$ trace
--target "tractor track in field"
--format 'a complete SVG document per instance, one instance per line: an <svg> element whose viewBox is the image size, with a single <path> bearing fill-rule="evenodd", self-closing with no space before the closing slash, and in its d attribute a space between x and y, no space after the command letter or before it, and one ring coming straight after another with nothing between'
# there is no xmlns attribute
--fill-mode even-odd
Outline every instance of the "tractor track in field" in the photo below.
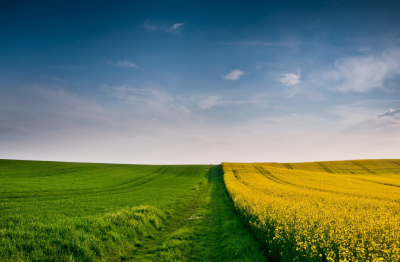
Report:
<svg viewBox="0 0 400 262"><path fill-rule="evenodd" d="M153 261L150 259L154 259L153 254L154 256L156 252L156 248L163 244L168 237L189 222L191 217L193 217L199 206L204 200L204 196L207 194L210 189L210 182L200 189L195 199L195 203L185 208L182 215L177 219L171 224L167 224L163 227L166 229L160 231L154 238L145 240L141 243L144 248L140 248L133 251L131 255L121 259L121 261ZM209 172L212 173L211 169Z"/></svg>
<svg viewBox="0 0 400 262"><path fill-rule="evenodd" d="M135 250L127 257L120 260L133 261L246 261L266 261L260 246L243 225L237 216L232 200L229 197L224 185L222 171L222 169L220 165L211 167L207 175L207 184L201 187L192 201L193 204L186 206L174 220L168 224L151 239L146 239L141 242L142 247Z"/></svg>

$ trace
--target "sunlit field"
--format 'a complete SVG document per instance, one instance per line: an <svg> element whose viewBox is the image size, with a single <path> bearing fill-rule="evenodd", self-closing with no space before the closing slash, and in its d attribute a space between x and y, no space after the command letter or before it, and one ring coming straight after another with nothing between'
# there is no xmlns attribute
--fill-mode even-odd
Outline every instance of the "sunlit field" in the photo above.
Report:
<svg viewBox="0 0 400 262"><path fill-rule="evenodd" d="M150 237L166 224L167 219L185 205L185 198L189 199L195 190L190 190L200 185L206 174L207 166L157 166L92 164L45 162L0 160L0 261L8 260L21 261L88 261L117 258L123 253L140 245L142 239Z"/></svg>
<svg viewBox="0 0 400 262"><path fill-rule="evenodd" d="M222 167L217 165L128 165L1 160L0 161L0 261L400 261L400 160L368 160L296 163L223 163Z"/></svg>
<svg viewBox="0 0 400 262"><path fill-rule="evenodd" d="M234 163L223 163L224 179L229 194L232 198L240 216L251 226L252 231L266 248L267 257L273 261L400 261L400 160L358 160L352 161L318 162L285 164L277 163L254 163L250 164Z"/></svg>
<svg viewBox="0 0 400 262"><path fill-rule="evenodd" d="M259 244L250 234L236 215L234 206L226 191L223 181L221 166L193 165L126 165L0 160L0 261L225 261L263 261L264 257Z"/></svg>

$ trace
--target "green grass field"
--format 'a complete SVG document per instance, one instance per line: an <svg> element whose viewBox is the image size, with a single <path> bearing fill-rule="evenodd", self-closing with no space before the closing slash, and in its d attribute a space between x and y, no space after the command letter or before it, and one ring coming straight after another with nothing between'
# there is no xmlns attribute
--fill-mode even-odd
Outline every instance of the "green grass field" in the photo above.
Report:
<svg viewBox="0 0 400 262"><path fill-rule="evenodd" d="M0 160L0 261L193 261L263 261L263 256L258 244L243 226L236 215L234 206L227 194L223 183L221 166L192 165L168 166L97 164L6 160Z"/></svg>

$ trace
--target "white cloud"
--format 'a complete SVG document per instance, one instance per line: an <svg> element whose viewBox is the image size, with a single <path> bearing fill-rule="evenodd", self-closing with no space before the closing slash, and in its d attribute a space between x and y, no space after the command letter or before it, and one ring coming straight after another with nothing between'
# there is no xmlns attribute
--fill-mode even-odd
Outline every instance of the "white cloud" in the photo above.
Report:
<svg viewBox="0 0 400 262"><path fill-rule="evenodd" d="M400 120L400 109L395 110L390 108L389 107L388 111L377 116L377 118L388 117L399 118Z"/></svg>
<svg viewBox="0 0 400 262"><path fill-rule="evenodd" d="M343 92L353 91L358 92L368 92L376 88L385 89L387 81L393 76L400 73L400 50L391 50L378 55L367 55L347 58L336 61L333 68L320 73L314 77L315 83L319 85L326 85L335 90Z"/></svg>
<svg viewBox="0 0 400 262"><path fill-rule="evenodd" d="M300 77L301 75L300 70L298 74L291 73L287 73L280 75L283 77L276 79L279 81L283 84L287 86L294 86L300 83Z"/></svg>
<svg viewBox="0 0 400 262"><path fill-rule="evenodd" d="M167 32L171 32L175 31L179 28L185 24L186 23L175 23L174 25L166 30Z"/></svg>
<svg viewBox="0 0 400 262"><path fill-rule="evenodd" d="M138 66L133 63L130 62L126 60L122 60L124 61L118 61L117 64L119 67L128 68L138 68Z"/></svg>
<svg viewBox="0 0 400 262"><path fill-rule="evenodd" d="M246 73L240 70L231 70L231 72L224 76L222 77L226 80L230 80L233 81L238 80L241 76L245 74Z"/></svg>
<svg viewBox="0 0 400 262"><path fill-rule="evenodd" d="M376 119L379 122L377 123L383 124L387 126L393 126L397 127L400 126L400 109L395 110L390 108L388 111L377 116Z"/></svg>

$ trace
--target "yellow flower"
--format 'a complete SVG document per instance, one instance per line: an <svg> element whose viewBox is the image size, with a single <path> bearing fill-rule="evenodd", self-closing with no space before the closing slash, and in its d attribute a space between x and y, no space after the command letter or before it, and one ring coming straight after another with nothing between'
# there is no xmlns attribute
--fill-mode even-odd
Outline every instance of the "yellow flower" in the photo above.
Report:
<svg viewBox="0 0 400 262"><path fill-rule="evenodd" d="M228 191L237 209L252 228L258 238L267 245L271 257L275 258L282 253L281 261L400 261L400 160L359 160L357 161L343 161L281 164L277 163L223 163L224 179Z"/></svg>

